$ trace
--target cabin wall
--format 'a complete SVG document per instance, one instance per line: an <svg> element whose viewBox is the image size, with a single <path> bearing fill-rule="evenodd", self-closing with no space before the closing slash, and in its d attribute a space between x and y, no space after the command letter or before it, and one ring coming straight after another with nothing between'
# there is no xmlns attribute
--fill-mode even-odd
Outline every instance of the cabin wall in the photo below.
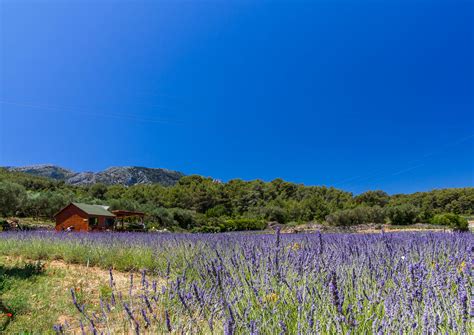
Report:
<svg viewBox="0 0 474 335"><path fill-rule="evenodd" d="M106 219L106 217L100 216L93 216L96 217L98 221L96 222L98 223L97 226L93 227L90 227L92 231L93 230L105 230L106 228L106 223L105 225Z"/></svg>
<svg viewBox="0 0 474 335"><path fill-rule="evenodd" d="M56 216L56 228L55 226L56 231L61 231L66 229L70 227L75 231L88 231L89 226L88 225L88 216L83 212L74 206L70 206L66 208Z"/></svg>

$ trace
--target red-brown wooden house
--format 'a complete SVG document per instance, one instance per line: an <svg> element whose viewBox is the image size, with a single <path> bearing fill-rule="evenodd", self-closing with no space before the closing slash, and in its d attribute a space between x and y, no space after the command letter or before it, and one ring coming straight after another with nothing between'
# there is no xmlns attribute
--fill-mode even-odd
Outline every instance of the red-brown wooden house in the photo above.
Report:
<svg viewBox="0 0 474 335"><path fill-rule="evenodd" d="M56 231L63 231L67 230L76 231L84 231L114 229L115 214L108 211L106 206L84 204L80 203L71 203L65 207L54 216L56 220Z"/></svg>

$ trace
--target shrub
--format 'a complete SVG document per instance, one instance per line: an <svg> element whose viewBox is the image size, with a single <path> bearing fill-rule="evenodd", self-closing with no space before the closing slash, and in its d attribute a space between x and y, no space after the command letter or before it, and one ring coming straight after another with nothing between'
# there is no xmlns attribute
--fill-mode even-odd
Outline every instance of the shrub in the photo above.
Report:
<svg viewBox="0 0 474 335"><path fill-rule="evenodd" d="M358 207L351 209L341 210L327 216L326 220L328 224L336 226L351 226L365 223L369 222L369 212L366 207Z"/></svg>
<svg viewBox="0 0 474 335"><path fill-rule="evenodd" d="M59 210L65 206L71 201L70 197L60 192L46 191L47 192L34 193L29 195L25 203L23 210L23 214L24 214L36 217L43 217L52 218Z"/></svg>
<svg viewBox="0 0 474 335"><path fill-rule="evenodd" d="M225 223L223 219L221 218L217 218L213 217L207 218L205 215L201 214L196 216L197 227L192 228L191 232L213 233L222 232L226 231L225 227Z"/></svg>
<svg viewBox="0 0 474 335"><path fill-rule="evenodd" d="M201 225L192 229L192 232L206 232L204 233L213 232L246 231L247 230L261 230L265 228L266 224L264 220L248 218L239 218L229 219L225 220L221 218L213 218L215 217L207 218L203 222L201 216L199 220Z"/></svg>
<svg viewBox="0 0 474 335"><path fill-rule="evenodd" d="M465 231L468 230L468 223L467 219L464 218L459 215L452 213L446 213L442 214L438 214L433 217L430 222L433 224L440 225L448 226L455 230L461 231Z"/></svg>
<svg viewBox="0 0 474 335"><path fill-rule="evenodd" d="M220 227L208 226L207 224L206 226L196 227L193 228L191 232L196 233L217 233L221 232Z"/></svg>
<svg viewBox="0 0 474 335"><path fill-rule="evenodd" d="M359 195L354 198L355 203L360 204L364 204L368 206L378 206L383 207L389 203L390 197L386 192L379 190L375 191L368 191Z"/></svg>
<svg viewBox="0 0 474 335"><path fill-rule="evenodd" d="M148 220L149 220L155 223L154 228L159 227L155 224L159 222L159 226L166 227L171 227L177 224L173 217L173 213L168 209L159 207L154 209L154 210L147 213L148 215Z"/></svg>
<svg viewBox="0 0 474 335"><path fill-rule="evenodd" d="M94 184L89 188L88 193L94 198L101 199L99 200L104 200L108 189L106 185L101 183L96 183L98 184Z"/></svg>
<svg viewBox="0 0 474 335"><path fill-rule="evenodd" d="M368 207L367 210L368 219L367 217L368 223L372 223L381 224L385 223L385 216L386 218L385 211L379 206L374 206L372 207Z"/></svg>
<svg viewBox="0 0 474 335"><path fill-rule="evenodd" d="M0 216L7 216L16 215L17 211L21 210L21 206L25 203L26 197L26 191L24 187L16 183L8 182L0 182Z"/></svg>
<svg viewBox="0 0 474 335"><path fill-rule="evenodd" d="M404 204L396 206L386 208L386 215L390 220L391 224L396 225L408 225L416 223L420 210L416 207L412 205L408 204Z"/></svg>
<svg viewBox="0 0 474 335"><path fill-rule="evenodd" d="M186 229L190 229L194 226L196 221L195 222L194 214L192 211L184 209L176 208L174 208L170 210L170 211L173 217L174 221L176 221L181 228Z"/></svg>
<svg viewBox="0 0 474 335"><path fill-rule="evenodd" d="M4 220L0 219L0 232L4 230L7 230L8 224L6 220Z"/></svg>
<svg viewBox="0 0 474 335"><path fill-rule="evenodd" d="M288 219L288 215L284 209L278 206L271 206L263 208L262 212L263 212L265 218L270 221L276 221L280 223L286 223Z"/></svg>
<svg viewBox="0 0 474 335"><path fill-rule="evenodd" d="M378 206L368 207L364 206L360 206L352 209L341 210L327 216L326 220L330 225L339 226L350 226L368 223L372 223L381 224L385 222L385 213L383 209Z"/></svg>
<svg viewBox="0 0 474 335"><path fill-rule="evenodd" d="M138 206L137 202L133 200L129 199L119 198L121 199L114 199L109 201L110 209L111 210L128 210L133 211L137 210Z"/></svg>
<svg viewBox="0 0 474 335"><path fill-rule="evenodd" d="M266 224L264 220L255 219L247 218L240 218L238 219L229 219L224 221L224 225L225 231L234 231L255 230L261 230L265 228Z"/></svg>
<svg viewBox="0 0 474 335"><path fill-rule="evenodd" d="M218 205L216 206L211 208L207 210L205 214L206 214L207 217L218 217L225 216L229 214L229 212L225 206L223 205Z"/></svg>

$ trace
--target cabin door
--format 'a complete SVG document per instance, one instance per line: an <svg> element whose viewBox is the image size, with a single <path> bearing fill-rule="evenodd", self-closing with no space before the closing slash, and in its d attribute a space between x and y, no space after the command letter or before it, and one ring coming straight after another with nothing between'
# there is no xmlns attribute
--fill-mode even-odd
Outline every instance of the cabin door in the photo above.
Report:
<svg viewBox="0 0 474 335"><path fill-rule="evenodd" d="M90 217L88 221L89 225L89 230L91 230L97 228L98 224L98 218L96 217Z"/></svg>

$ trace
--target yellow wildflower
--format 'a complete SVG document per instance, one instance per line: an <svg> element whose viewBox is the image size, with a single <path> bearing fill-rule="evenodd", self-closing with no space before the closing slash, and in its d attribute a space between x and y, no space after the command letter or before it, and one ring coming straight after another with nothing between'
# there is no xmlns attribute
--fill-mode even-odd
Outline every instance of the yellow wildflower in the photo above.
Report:
<svg viewBox="0 0 474 335"><path fill-rule="evenodd" d="M271 294L267 294L263 299L264 302L269 303L267 302L276 303L278 301L279 297L276 293L269 293Z"/></svg>
<svg viewBox="0 0 474 335"><path fill-rule="evenodd" d="M293 251L296 251L300 249L301 247L302 246L298 243L296 242L291 246L293 247L291 247Z"/></svg>

